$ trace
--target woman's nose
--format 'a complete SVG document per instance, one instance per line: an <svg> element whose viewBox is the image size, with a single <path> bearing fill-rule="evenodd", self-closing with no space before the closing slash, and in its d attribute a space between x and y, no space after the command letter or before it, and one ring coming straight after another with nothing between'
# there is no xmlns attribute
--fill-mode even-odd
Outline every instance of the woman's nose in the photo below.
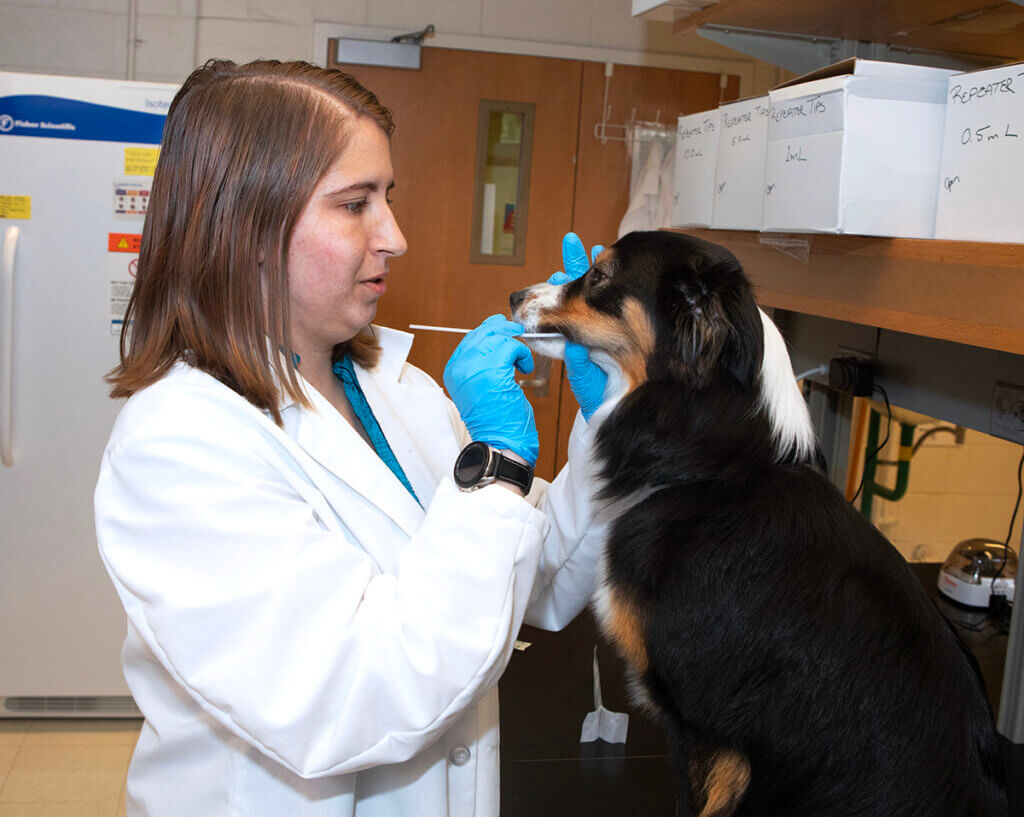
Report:
<svg viewBox="0 0 1024 817"><path fill-rule="evenodd" d="M389 206L381 227L379 248L393 256L401 256L408 250L407 242Z"/></svg>

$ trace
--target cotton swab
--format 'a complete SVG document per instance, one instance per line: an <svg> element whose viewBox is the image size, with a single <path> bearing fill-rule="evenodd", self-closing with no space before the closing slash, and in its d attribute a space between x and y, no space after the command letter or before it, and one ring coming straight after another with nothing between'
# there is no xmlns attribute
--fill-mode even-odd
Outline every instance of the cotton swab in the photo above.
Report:
<svg viewBox="0 0 1024 817"><path fill-rule="evenodd" d="M408 327L412 329L465 334L473 330L460 328L414 324L409 324ZM519 337L530 339L551 338L557 338L564 337L559 333L524 333L518 336Z"/></svg>

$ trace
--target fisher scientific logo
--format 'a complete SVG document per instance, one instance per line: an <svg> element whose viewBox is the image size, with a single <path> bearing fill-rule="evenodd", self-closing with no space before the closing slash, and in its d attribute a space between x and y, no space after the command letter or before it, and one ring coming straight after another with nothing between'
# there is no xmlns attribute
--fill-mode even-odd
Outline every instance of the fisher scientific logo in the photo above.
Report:
<svg viewBox="0 0 1024 817"><path fill-rule="evenodd" d="M23 129L56 130L59 131L77 131L76 125L70 122L54 122L42 120L37 121L33 121L21 119L14 119L7 114L0 116L0 132L10 132L16 127Z"/></svg>

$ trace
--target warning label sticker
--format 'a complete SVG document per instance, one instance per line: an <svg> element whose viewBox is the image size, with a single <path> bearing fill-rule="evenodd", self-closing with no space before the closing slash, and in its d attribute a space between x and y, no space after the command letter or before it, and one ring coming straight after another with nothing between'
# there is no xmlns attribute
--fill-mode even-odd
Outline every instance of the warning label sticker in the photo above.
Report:
<svg viewBox="0 0 1024 817"><path fill-rule="evenodd" d="M117 252L138 254L141 246L141 234L108 233L108 252Z"/></svg>
<svg viewBox="0 0 1024 817"><path fill-rule="evenodd" d="M129 234L109 234L107 264L110 287L110 324L111 334L118 334L124 319L129 299L133 289L138 267L138 245L140 236Z"/></svg>
<svg viewBox="0 0 1024 817"><path fill-rule="evenodd" d="M149 182L114 181L113 209L115 217L142 217L146 215L150 193Z"/></svg>
<svg viewBox="0 0 1024 817"><path fill-rule="evenodd" d="M153 176L159 155L159 148L147 148L125 147L124 152L124 171L125 175Z"/></svg>
<svg viewBox="0 0 1024 817"><path fill-rule="evenodd" d="M0 218L17 219L31 219L31 197L18 195L0 195Z"/></svg>

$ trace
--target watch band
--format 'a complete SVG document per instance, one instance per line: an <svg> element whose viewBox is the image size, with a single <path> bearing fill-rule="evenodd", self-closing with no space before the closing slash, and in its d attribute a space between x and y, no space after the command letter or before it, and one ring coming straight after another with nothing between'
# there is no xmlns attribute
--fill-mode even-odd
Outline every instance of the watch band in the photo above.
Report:
<svg viewBox="0 0 1024 817"><path fill-rule="evenodd" d="M532 485L534 470L527 462L512 452L505 450L500 450L495 473L495 478L508 482L519 487L528 494Z"/></svg>

